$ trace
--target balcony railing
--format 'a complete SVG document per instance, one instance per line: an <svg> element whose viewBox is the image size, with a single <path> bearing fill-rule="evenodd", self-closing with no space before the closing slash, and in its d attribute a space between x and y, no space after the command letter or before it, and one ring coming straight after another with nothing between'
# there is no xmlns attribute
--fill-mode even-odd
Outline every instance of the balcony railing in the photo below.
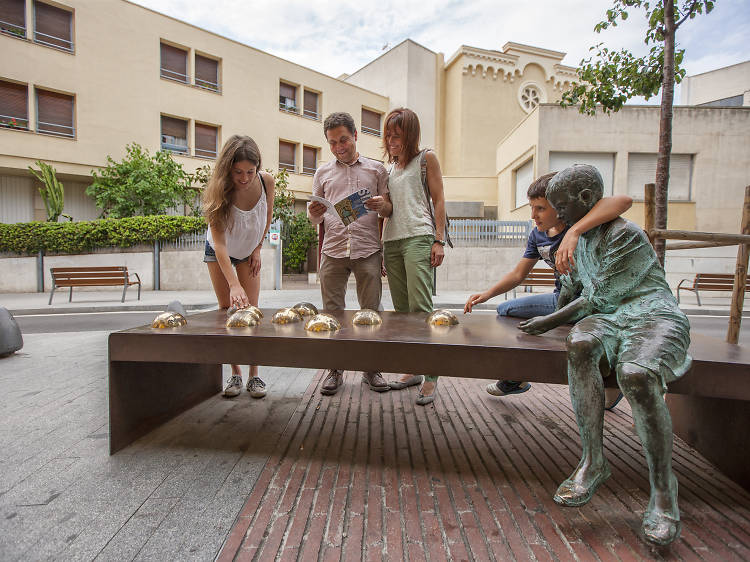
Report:
<svg viewBox="0 0 750 562"><path fill-rule="evenodd" d="M219 92L220 90L219 84L207 80L197 79L195 81L195 86L204 89L216 92Z"/></svg>
<svg viewBox="0 0 750 562"><path fill-rule="evenodd" d="M296 167L294 163L287 163L279 162L279 169L285 169L290 173L296 173Z"/></svg>
<svg viewBox="0 0 750 562"><path fill-rule="evenodd" d="M162 78L164 78L184 83L190 83L186 74L181 73L162 67L160 70L160 74Z"/></svg>
<svg viewBox="0 0 750 562"><path fill-rule="evenodd" d="M37 121L37 132L47 134L72 138L75 138L75 128L72 126L64 125L56 123L52 123Z"/></svg>
<svg viewBox="0 0 750 562"><path fill-rule="evenodd" d="M195 156L205 158L215 159L217 156L217 152L218 151L214 150L213 151L204 149L196 148L195 151Z"/></svg>
<svg viewBox="0 0 750 562"><path fill-rule="evenodd" d="M184 154L189 154L189 146L185 145L170 143L162 141L161 144L161 149L164 150Z"/></svg>
<svg viewBox="0 0 750 562"><path fill-rule="evenodd" d="M302 174L305 175L314 175L316 171L317 167L311 167L303 166L302 170Z"/></svg>
<svg viewBox="0 0 750 562"><path fill-rule="evenodd" d="M492 247L503 246L517 246L524 245L533 226L533 221L502 221L483 219L452 219L449 229L450 236L456 246L488 246Z"/></svg>
<svg viewBox="0 0 750 562"><path fill-rule="evenodd" d="M381 133L379 129L374 129L367 127L362 126L362 130L363 132L369 134L379 137L381 136Z"/></svg>
<svg viewBox="0 0 750 562"><path fill-rule="evenodd" d="M310 119L316 120L320 120L321 116L317 111L314 111L305 109L303 112L303 116Z"/></svg>
<svg viewBox="0 0 750 562"><path fill-rule="evenodd" d="M280 102L279 105L279 109L282 111L299 115L299 110L297 106L293 104L291 104L287 102Z"/></svg>
<svg viewBox="0 0 750 562"><path fill-rule="evenodd" d="M26 27L11 23L0 20L0 32L16 37L24 39L26 38Z"/></svg>
<svg viewBox="0 0 750 562"><path fill-rule="evenodd" d="M14 129L24 130L28 130L29 121L26 117L14 116L0 115L0 127Z"/></svg>
<svg viewBox="0 0 750 562"><path fill-rule="evenodd" d="M65 38L47 34L36 31L34 33L34 42L47 46L58 49L70 52L74 52L74 45L72 41Z"/></svg>

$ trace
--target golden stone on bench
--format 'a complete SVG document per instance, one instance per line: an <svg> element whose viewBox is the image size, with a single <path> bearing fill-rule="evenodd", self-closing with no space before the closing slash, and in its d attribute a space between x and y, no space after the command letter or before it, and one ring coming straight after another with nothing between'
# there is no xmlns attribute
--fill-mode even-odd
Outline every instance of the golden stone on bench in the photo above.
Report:
<svg viewBox="0 0 750 562"><path fill-rule="evenodd" d="M432 326L451 326L459 324L459 321L457 317L452 311L445 309L438 309L431 313L425 321Z"/></svg>
<svg viewBox="0 0 750 562"><path fill-rule="evenodd" d="M300 302L295 304L292 308L298 312L303 316L314 316L319 313L319 312L316 306L308 302Z"/></svg>
<svg viewBox="0 0 750 562"><path fill-rule="evenodd" d="M173 328L185 326L187 322L186 318L180 313L168 311L160 314L156 317L152 323L152 328L156 328L160 329L165 328Z"/></svg>
<svg viewBox="0 0 750 562"><path fill-rule="evenodd" d="M329 331L335 331L341 329L341 323L334 317L325 313L321 313L314 316L307 321L305 325L305 330L316 332Z"/></svg>
<svg viewBox="0 0 750 562"><path fill-rule="evenodd" d="M299 322L303 320L303 315L299 311L294 308L282 308L275 313L272 318L272 322L278 324L287 324Z"/></svg>
<svg viewBox="0 0 750 562"><path fill-rule="evenodd" d="M226 323L226 327L251 327L256 326L261 323L261 319L255 311L250 308L244 308L236 311L229 317Z"/></svg>
<svg viewBox="0 0 750 562"><path fill-rule="evenodd" d="M253 305L249 305L241 308L240 307L232 306L227 310L227 316L231 316L237 312L242 310L246 310L250 311L257 316L259 322L264 317L263 312L257 307Z"/></svg>
<svg viewBox="0 0 750 562"><path fill-rule="evenodd" d="M354 314L352 321L352 325L378 325L382 324L382 319L380 315L375 311L371 309L362 309Z"/></svg>

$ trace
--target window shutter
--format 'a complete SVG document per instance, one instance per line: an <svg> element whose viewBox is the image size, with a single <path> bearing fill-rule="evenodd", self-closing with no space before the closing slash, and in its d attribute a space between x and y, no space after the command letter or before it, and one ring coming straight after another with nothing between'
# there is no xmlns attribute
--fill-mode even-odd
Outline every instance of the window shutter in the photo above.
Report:
<svg viewBox="0 0 750 562"><path fill-rule="evenodd" d="M317 153L317 149L313 147L303 146L303 173L314 173L316 167Z"/></svg>
<svg viewBox="0 0 750 562"><path fill-rule="evenodd" d="M40 42L67 50L72 50L73 46L72 41L72 16L71 12L46 4L39 2L35 2L34 6L35 20L35 31L34 40Z"/></svg>
<svg viewBox="0 0 750 562"><path fill-rule="evenodd" d="M74 136L73 121L73 114L74 104L72 96L43 90L37 90L37 113L38 131L67 136Z"/></svg>
<svg viewBox="0 0 750 562"><path fill-rule="evenodd" d="M217 127L195 123L195 152L196 156L200 156L214 158L217 156L217 142L218 132Z"/></svg>
<svg viewBox="0 0 750 562"><path fill-rule="evenodd" d="M181 139L187 139L187 122L183 120L165 116L161 116L162 126L162 135L170 136Z"/></svg>
<svg viewBox="0 0 750 562"><path fill-rule="evenodd" d="M167 78L183 82L187 82L187 55L186 51L180 49L172 46L161 43L160 47L161 51L161 76Z"/></svg>
<svg viewBox="0 0 750 562"><path fill-rule="evenodd" d="M25 30L25 4L24 0L0 0L0 23L0 29L4 30L17 31Z"/></svg>
<svg viewBox="0 0 750 562"><path fill-rule="evenodd" d="M195 79L196 85L204 87L209 89L218 90L218 61L195 54Z"/></svg>
<svg viewBox="0 0 750 562"><path fill-rule="evenodd" d="M628 153L628 194L635 199L644 200L644 187L646 183L655 183L657 154L652 153ZM691 192L692 154L670 154L670 177L668 187L668 200L673 201L689 201Z"/></svg>
<svg viewBox="0 0 750 562"><path fill-rule="evenodd" d="M613 194L614 174L614 153L586 152L549 152L549 168L550 172L558 172L575 164L587 164L595 166L601 174L604 185L604 191L603 195L606 196Z"/></svg>
<svg viewBox="0 0 750 562"><path fill-rule="evenodd" d="M279 143L279 168L285 168L291 172L295 172L295 150L296 146L292 143L281 141Z"/></svg>
<svg viewBox="0 0 750 562"><path fill-rule="evenodd" d="M23 128L28 128L28 97L26 85L0 81L0 123L5 124L11 124L11 120L15 118L16 126Z"/></svg>
<svg viewBox="0 0 750 562"><path fill-rule="evenodd" d="M533 158L515 170L515 206L516 208L520 207L528 202L527 194L529 186L533 180Z"/></svg>
<svg viewBox="0 0 750 562"><path fill-rule="evenodd" d="M380 135L380 124L381 114L362 108L362 126L363 130L367 129L367 132L373 134Z"/></svg>
<svg viewBox="0 0 750 562"><path fill-rule="evenodd" d="M318 118L318 94L307 90L304 90L304 114L310 117Z"/></svg>
<svg viewBox="0 0 750 562"><path fill-rule="evenodd" d="M282 82L280 85L280 97L288 98L294 100L296 99L296 87L286 84Z"/></svg>

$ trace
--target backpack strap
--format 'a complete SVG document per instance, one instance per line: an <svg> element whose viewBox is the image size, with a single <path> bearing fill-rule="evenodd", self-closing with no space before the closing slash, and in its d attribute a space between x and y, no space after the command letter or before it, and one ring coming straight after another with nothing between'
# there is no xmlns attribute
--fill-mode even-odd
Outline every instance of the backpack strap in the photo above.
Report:
<svg viewBox="0 0 750 562"><path fill-rule="evenodd" d="M429 149L424 149L419 153L420 163L420 176L425 196L433 227L436 232L436 222L434 214L432 199L430 194L427 177L427 171L426 154ZM451 249L453 248L453 244L449 234L449 228L450 222L447 213L445 215L445 241Z"/></svg>

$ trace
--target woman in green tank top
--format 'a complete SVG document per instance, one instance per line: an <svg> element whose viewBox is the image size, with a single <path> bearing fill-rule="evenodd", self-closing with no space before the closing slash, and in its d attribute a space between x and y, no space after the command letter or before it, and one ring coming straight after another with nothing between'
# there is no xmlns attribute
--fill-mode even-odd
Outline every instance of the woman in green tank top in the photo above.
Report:
<svg viewBox="0 0 750 562"><path fill-rule="evenodd" d="M442 177L438 160L434 152L419 149L420 127L417 115L409 109L401 108L391 111L385 119L384 130L384 151L391 165L389 173L389 189L393 210L383 229L384 259L393 304L396 312L432 312L433 268L438 267L444 259L445 229L446 219ZM422 383L416 404L425 405L433 402L437 388L437 377L414 375L405 374L396 381L389 382L389 386L395 390ZM426 190L422 180L423 161L426 166Z"/></svg>

